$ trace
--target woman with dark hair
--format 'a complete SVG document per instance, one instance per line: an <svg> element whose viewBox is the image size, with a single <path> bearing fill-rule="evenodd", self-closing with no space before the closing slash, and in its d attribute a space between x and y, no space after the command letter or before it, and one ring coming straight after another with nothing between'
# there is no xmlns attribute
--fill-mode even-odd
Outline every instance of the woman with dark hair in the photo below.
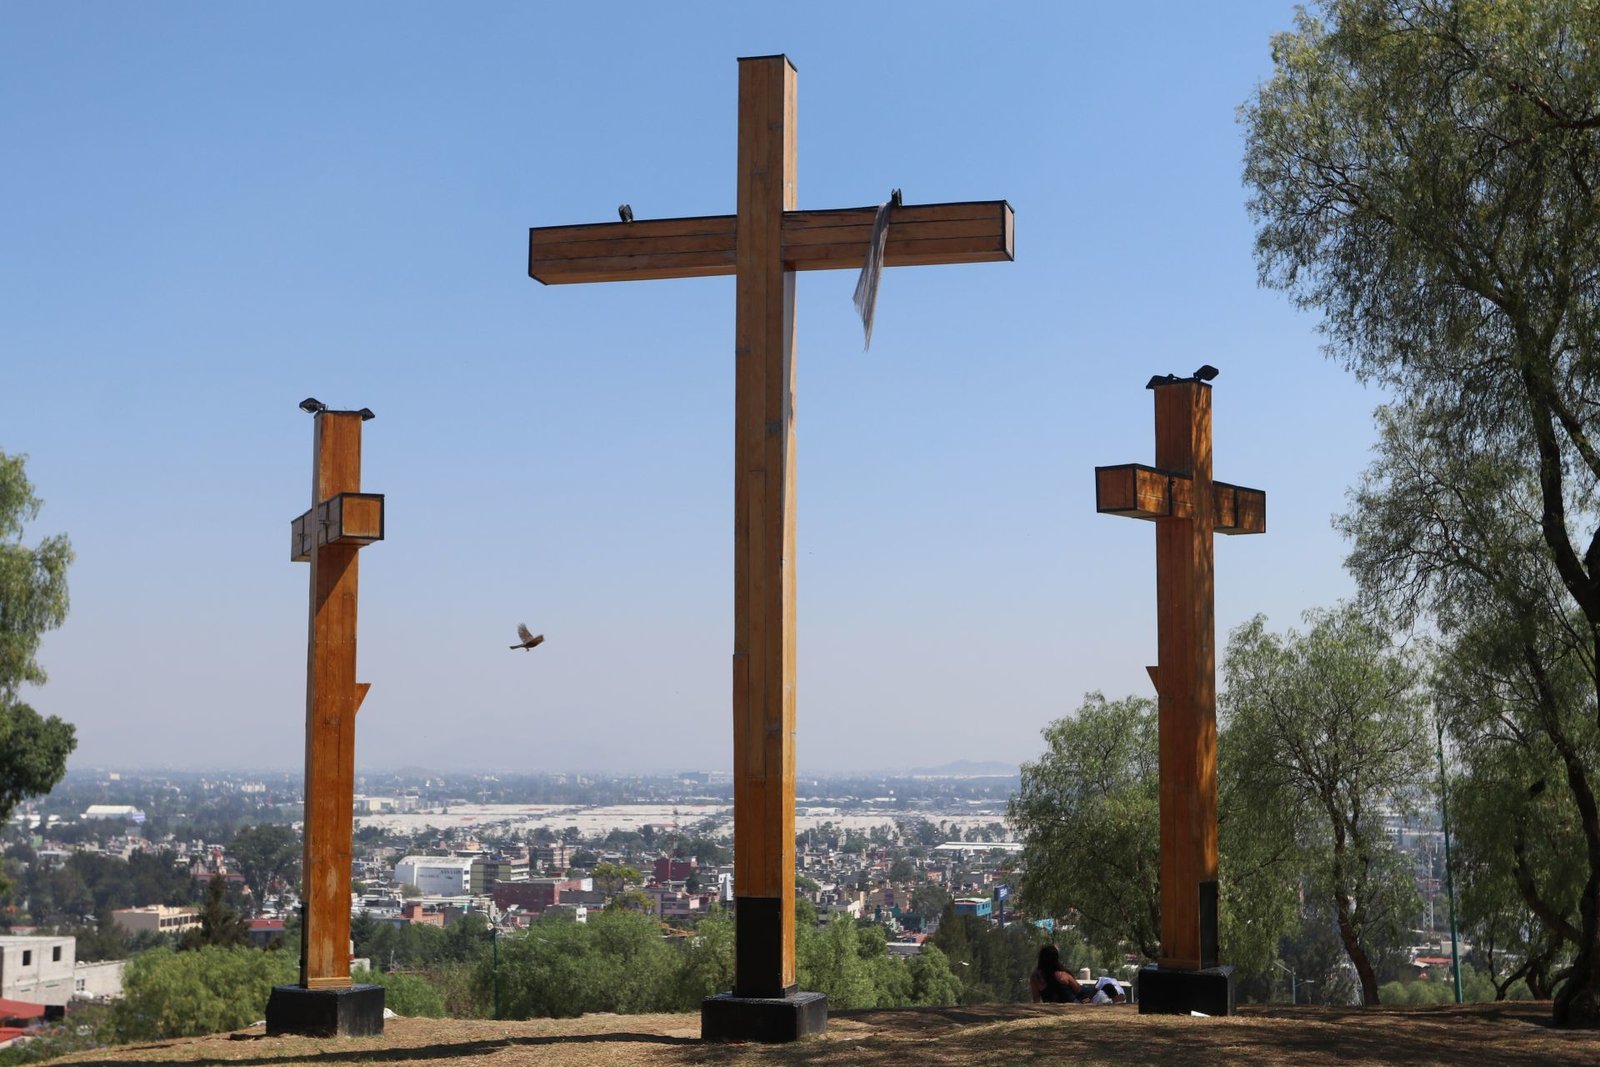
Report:
<svg viewBox="0 0 1600 1067"><path fill-rule="evenodd" d="M1062 966L1058 948L1053 944L1046 944L1039 949L1036 970L1030 975L1029 984L1033 1002L1072 1003L1080 1001L1082 992L1080 982Z"/></svg>

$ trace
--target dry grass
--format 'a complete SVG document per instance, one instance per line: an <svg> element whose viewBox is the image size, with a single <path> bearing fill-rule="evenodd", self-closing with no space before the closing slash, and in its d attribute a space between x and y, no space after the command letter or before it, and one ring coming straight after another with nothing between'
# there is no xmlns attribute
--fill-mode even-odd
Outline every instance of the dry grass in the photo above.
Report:
<svg viewBox="0 0 1600 1067"><path fill-rule="evenodd" d="M1132 1006L1092 1007L1044 1005L844 1012L833 1014L824 1036L788 1046L702 1044L697 1015L587 1016L580 1019L509 1022L394 1019L380 1038L329 1040L265 1037L259 1028L230 1035L116 1047L52 1061L118 1067L158 1063L190 1065L231 1064L252 1067L401 1064L407 1067L674 1067L691 1064L790 1067L962 1067L1017 1064L1121 1065L1158 1063L1162 1067L1209 1067L1226 1062L1291 1067L1336 1061L1343 1065L1446 1065L1482 1063L1505 1067L1600 1063L1600 1033L1554 1030L1548 1024L1550 1005L1520 1003L1417 1009L1246 1008L1237 1017L1222 1019L1138 1015Z"/></svg>

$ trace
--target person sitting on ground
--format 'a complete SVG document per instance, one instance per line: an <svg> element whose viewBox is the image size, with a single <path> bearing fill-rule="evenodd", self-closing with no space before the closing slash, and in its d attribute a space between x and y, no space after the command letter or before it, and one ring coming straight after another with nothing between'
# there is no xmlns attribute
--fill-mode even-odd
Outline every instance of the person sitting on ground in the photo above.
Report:
<svg viewBox="0 0 1600 1067"><path fill-rule="evenodd" d="M1039 949L1036 970L1029 976L1029 985L1033 1002L1072 1003L1080 1001L1083 991L1079 981L1064 969L1060 958L1059 949L1054 944L1046 944Z"/></svg>
<svg viewBox="0 0 1600 1067"><path fill-rule="evenodd" d="M1121 983L1108 975L1099 978L1091 989L1090 1004L1104 1004L1125 1003L1127 999L1126 993Z"/></svg>

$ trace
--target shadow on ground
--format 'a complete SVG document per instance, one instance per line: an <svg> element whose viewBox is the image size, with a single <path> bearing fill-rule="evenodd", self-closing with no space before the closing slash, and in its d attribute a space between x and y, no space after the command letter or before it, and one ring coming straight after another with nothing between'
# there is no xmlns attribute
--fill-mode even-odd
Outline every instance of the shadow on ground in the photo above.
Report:
<svg viewBox="0 0 1600 1067"><path fill-rule="evenodd" d="M376 1048L368 1046L335 1050L321 1049L313 1053L299 1052L226 1059L226 1064L244 1067L267 1067L305 1062L375 1064L415 1062L440 1062L463 1057L488 1055L503 1049L527 1047L627 1043L666 1045L701 1045L699 1039L647 1033L614 1032L567 1035L538 1035L444 1042L403 1048ZM149 1067L150 1059L108 1059L95 1061L99 1067ZM159 1049L175 1047L170 1043L136 1046L135 1049ZM237 1035L240 1039L269 1040L262 1035Z"/></svg>

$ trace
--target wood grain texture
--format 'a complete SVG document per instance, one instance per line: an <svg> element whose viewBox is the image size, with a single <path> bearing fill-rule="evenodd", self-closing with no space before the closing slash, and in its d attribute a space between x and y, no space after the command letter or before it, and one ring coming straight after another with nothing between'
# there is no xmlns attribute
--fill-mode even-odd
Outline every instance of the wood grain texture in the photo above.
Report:
<svg viewBox="0 0 1600 1067"><path fill-rule="evenodd" d="M350 985L349 956L351 857L355 722L358 693L355 676L359 545L326 543L311 551L311 598L308 651L303 888L305 934L300 983L306 988L340 988ZM316 415L313 496L313 511L337 494L360 492L361 418L354 412L325 412Z"/></svg>
<svg viewBox="0 0 1600 1067"><path fill-rule="evenodd" d="M1189 516L1165 520L1157 525L1158 636L1160 673L1159 708L1161 880L1161 965L1188 969L1200 967L1199 882L1216 876L1215 714L1210 387L1190 380L1155 388L1156 466L1188 476L1193 502Z"/></svg>
<svg viewBox="0 0 1600 1067"><path fill-rule="evenodd" d="M1141 464L1123 464L1095 468L1097 512L1153 521L1169 518L1190 518L1194 513L1194 486L1192 478L1185 472L1170 471ZM1263 491L1212 481L1213 532L1232 535L1265 533L1266 495Z"/></svg>
<svg viewBox="0 0 1600 1067"><path fill-rule="evenodd" d="M529 275L545 285L728 275L737 273L738 216L705 217L533 228L529 234ZM885 252L885 266L955 264L1014 260L1014 213L1004 200L905 206L892 212ZM787 270L860 269L876 211L875 207L805 211L786 209L780 218L779 253Z"/></svg>
<svg viewBox="0 0 1600 1067"><path fill-rule="evenodd" d="M740 996L780 996L796 982L793 943L794 892L795 580L794 275L784 267L781 251L783 215L796 204L796 92L794 68L781 56L740 61L736 309L735 528L734 727L735 839L735 895L780 899L782 949L773 974L756 974L742 966Z"/></svg>

